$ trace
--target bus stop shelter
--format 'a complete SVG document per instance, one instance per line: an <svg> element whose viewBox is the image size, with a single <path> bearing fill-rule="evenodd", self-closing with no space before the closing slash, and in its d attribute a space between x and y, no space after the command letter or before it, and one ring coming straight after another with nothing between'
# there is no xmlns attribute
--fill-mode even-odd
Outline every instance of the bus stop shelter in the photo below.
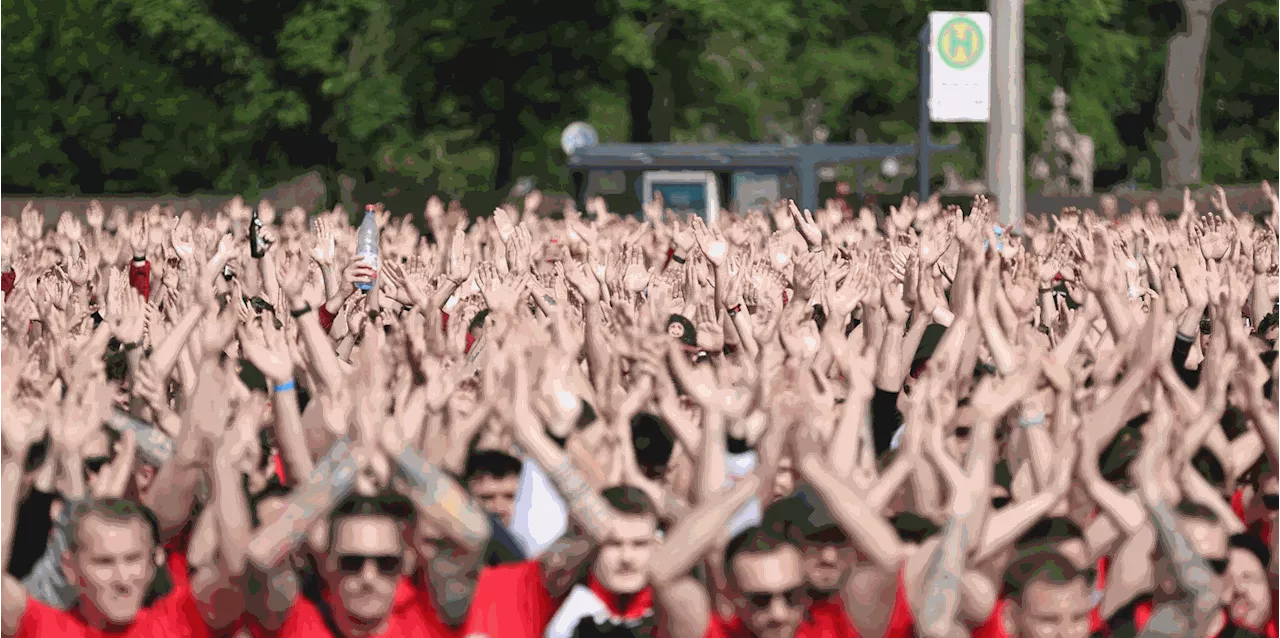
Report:
<svg viewBox="0 0 1280 638"><path fill-rule="evenodd" d="M818 170L820 166L898 158L914 157L919 150L917 144L807 144L803 145L751 144L605 143L578 149L568 159L568 167L575 172L598 171L708 171L723 173L755 169L783 173L793 173L798 181L800 207L814 210L818 208L819 179ZM931 145L929 152L953 150L955 145Z"/></svg>

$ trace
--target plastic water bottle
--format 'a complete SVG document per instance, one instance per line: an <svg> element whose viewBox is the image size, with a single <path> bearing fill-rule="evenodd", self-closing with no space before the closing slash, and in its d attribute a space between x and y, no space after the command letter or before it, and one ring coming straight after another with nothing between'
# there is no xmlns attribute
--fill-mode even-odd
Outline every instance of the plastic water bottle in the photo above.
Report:
<svg viewBox="0 0 1280 638"><path fill-rule="evenodd" d="M356 258L360 259L375 270L375 278L379 265L379 233L375 216L374 206L366 206L366 212L363 220L358 229L356 253ZM355 284L360 289L368 292L372 287L372 282Z"/></svg>

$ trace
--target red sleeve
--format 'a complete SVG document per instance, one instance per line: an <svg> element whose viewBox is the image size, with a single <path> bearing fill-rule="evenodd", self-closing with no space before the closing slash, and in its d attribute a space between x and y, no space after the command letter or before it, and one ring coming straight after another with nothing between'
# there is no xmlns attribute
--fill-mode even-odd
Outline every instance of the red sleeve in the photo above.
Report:
<svg viewBox="0 0 1280 638"><path fill-rule="evenodd" d="M72 638L86 636L83 626L74 619L69 613L55 609L29 596L15 638L41 638L47 636L56 636Z"/></svg>
<svg viewBox="0 0 1280 638"><path fill-rule="evenodd" d="M151 287L150 276L150 265L148 260L141 263L134 261L130 263L129 276L128 274L130 285L142 295L144 299L149 301L149 296Z"/></svg>
<svg viewBox="0 0 1280 638"><path fill-rule="evenodd" d="M327 307L327 304L321 304L317 312L317 316L319 323L323 330L327 333L331 330L333 322L336 317L336 313L330 312Z"/></svg>
<svg viewBox="0 0 1280 638"><path fill-rule="evenodd" d="M516 638L538 638L543 634L558 608L559 601L553 599L542 581L541 565L536 559L523 562L487 567L481 572L466 627L466 634L483 634Z"/></svg>
<svg viewBox="0 0 1280 638"><path fill-rule="evenodd" d="M0 276L0 290L7 295L13 290L16 279L16 273L11 270L1 273Z"/></svg>

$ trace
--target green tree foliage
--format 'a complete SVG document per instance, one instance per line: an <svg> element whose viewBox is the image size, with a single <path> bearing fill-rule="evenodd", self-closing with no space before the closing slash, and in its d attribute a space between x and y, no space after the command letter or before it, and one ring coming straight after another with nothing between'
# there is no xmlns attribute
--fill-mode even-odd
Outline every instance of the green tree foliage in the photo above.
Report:
<svg viewBox="0 0 1280 638"><path fill-rule="evenodd" d="M569 185L557 139L563 125L581 119L593 123L609 141L756 141L799 132L804 101L818 98L831 141L903 142L913 140L917 113L918 34L931 10L984 10L986 2L919 0L849 4L832 0L642 0L443 3L402 0L218 0L1 0L3 12L3 186L6 193L77 194L256 190L309 169L356 175L384 192L422 201L428 192L462 193L505 189L519 175L535 175L543 185ZM1156 106L1160 100L1166 44L1183 19L1176 0L1068 0L1028 3L1026 21L1028 148L1036 148L1056 84L1068 90L1075 125L1096 140L1099 187L1127 181L1158 186ZM1217 11L1204 77L1203 172L1205 181L1243 181L1277 174L1277 10L1274 2L1232 0ZM981 167L983 127L960 124L964 147L948 160L968 172Z"/></svg>

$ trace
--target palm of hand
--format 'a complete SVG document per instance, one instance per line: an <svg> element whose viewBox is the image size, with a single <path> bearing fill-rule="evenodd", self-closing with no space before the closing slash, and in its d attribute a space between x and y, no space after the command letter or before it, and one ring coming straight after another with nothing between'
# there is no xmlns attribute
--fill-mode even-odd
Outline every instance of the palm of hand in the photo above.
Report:
<svg viewBox="0 0 1280 638"><path fill-rule="evenodd" d="M632 262L625 270L623 277L623 285L630 291L634 293L639 293L648 285L650 276L647 270L641 265Z"/></svg>

